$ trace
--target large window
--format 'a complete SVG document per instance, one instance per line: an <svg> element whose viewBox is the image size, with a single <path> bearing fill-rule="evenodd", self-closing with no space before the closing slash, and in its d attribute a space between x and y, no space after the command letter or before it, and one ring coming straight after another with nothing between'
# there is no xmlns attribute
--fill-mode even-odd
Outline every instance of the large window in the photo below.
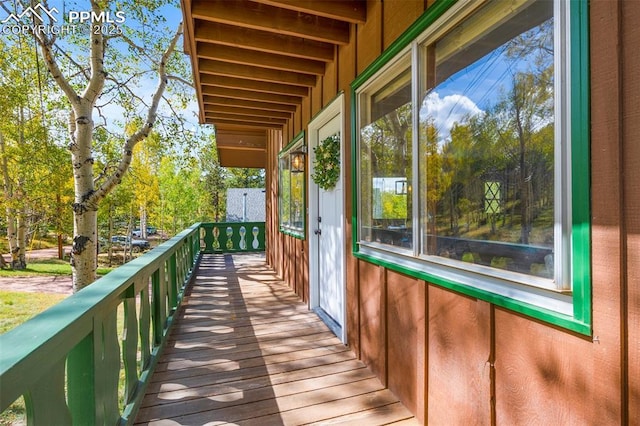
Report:
<svg viewBox="0 0 640 426"><path fill-rule="evenodd" d="M486 1L480 8L478 2L460 0L450 7L438 3L353 84L356 106L357 182L354 188L358 222L354 248L357 255L459 290L585 332L589 330L588 132L586 86L587 79L585 6L585 2L515 0L506 7L503 1Z"/></svg>
<svg viewBox="0 0 640 426"><path fill-rule="evenodd" d="M279 159L279 220L281 232L303 239L305 238L305 220L306 214L305 191L306 180L305 175L305 170L304 133L302 132L280 152Z"/></svg>
<svg viewBox="0 0 640 426"><path fill-rule="evenodd" d="M412 201L408 190L411 179L412 163L412 131L411 58L406 54L362 95L360 115L360 169L363 177L361 197L361 236L363 240L409 249L413 246L412 229Z"/></svg>

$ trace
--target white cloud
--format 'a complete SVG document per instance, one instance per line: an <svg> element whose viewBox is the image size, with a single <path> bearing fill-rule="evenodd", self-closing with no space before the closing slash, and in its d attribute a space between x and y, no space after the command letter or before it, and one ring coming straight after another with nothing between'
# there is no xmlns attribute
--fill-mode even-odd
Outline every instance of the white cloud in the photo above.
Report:
<svg viewBox="0 0 640 426"><path fill-rule="evenodd" d="M420 112L421 120L429 119L433 119L442 142L450 137L450 130L455 123L462 123L468 117L480 114L483 112L471 99L463 95L457 94L447 95L441 98L438 92L432 91L423 101Z"/></svg>

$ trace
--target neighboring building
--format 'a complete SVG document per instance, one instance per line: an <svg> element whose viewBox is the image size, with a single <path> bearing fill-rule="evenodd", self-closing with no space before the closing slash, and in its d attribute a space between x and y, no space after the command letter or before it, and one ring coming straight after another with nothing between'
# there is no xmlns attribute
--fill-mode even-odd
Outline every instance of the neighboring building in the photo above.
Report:
<svg viewBox="0 0 640 426"><path fill-rule="evenodd" d="M260 188L227 188L226 217L226 222L264 222L266 217L265 190Z"/></svg>
<svg viewBox="0 0 640 426"><path fill-rule="evenodd" d="M191 54L202 123L215 124L221 165L266 168L267 262L424 424L552 424L640 424L640 54L640 1L580 0L513 0L225 1L185 1L185 48ZM334 135L340 139L340 163L323 162L324 171L341 170L336 184L323 189L310 178L321 173L313 149Z"/></svg>

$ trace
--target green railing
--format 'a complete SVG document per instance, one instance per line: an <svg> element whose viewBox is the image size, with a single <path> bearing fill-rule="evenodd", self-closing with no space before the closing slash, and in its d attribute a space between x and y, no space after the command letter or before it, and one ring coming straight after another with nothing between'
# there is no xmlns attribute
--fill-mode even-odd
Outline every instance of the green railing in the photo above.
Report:
<svg viewBox="0 0 640 426"><path fill-rule="evenodd" d="M201 224L201 236L204 243L203 253L239 252L265 251L265 222L224 222L222 223L205 223Z"/></svg>
<svg viewBox="0 0 640 426"><path fill-rule="evenodd" d="M183 297L185 288L197 263L201 251L200 224L196 224L175 237L140 257L118 268L96 282L0 337L0 412L4 410L20 397L24 396L28 425L100 425L131 424L139 407Z"/></svg>

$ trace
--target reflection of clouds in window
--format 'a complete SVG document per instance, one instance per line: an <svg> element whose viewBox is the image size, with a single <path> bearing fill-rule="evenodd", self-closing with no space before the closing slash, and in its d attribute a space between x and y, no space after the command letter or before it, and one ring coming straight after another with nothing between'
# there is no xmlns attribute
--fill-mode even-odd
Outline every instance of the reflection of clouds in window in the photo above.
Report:
<svg viewBox="0 0 640 426"><path fill-rule="evenodd" d="M471 99L464 95L458 94L447 95L441 98L438 92L432 91L424 100L421 106L420 113L421 121L426 120L428 116L434 122L441 142L450 138L450 130L455 123L465 123L471 117L483 113L483 112Z"/></svg>

